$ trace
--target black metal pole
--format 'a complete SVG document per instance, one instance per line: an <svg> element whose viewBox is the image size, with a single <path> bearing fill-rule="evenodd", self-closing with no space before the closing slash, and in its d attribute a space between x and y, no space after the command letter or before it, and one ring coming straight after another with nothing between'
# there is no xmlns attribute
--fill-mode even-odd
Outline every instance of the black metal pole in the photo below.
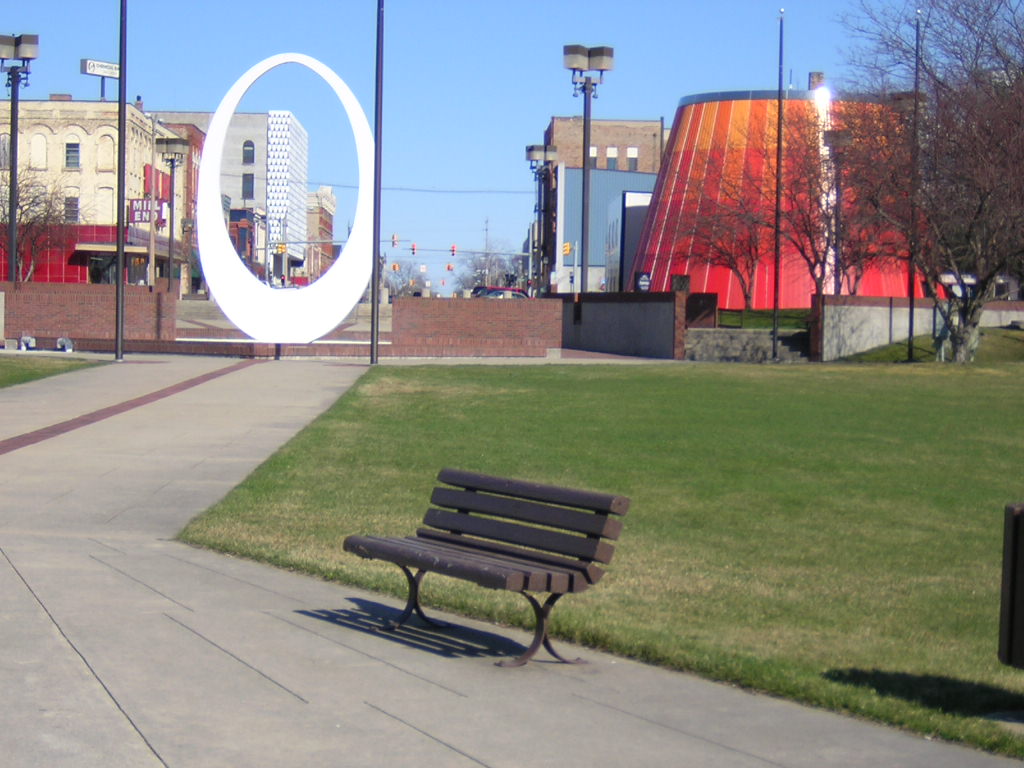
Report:
<svg viewBox="0 0 1024 768"><path fill-rule="evenodd" d="M583 148L582 185L582 226L580 256L581 261L579 293L585 293L588 288L590 197L590 184L591 180L590 167L591 119L591 103L594 86L591 76L585 76L584 83Z"/></svg>
<svg viewBox="0 0 1024 768"><path fill-rule="evenodd" d="M772 346L772 359L778 362L779 336L780 273L781 265L782 173L784 114L783 108L784 86L783 54L784 28L784 11L780 9L779 22L779 54L777 110L776 169L774 231L774 274L773 297Z"/></svg>
<svg viewBox="0 0 1024 768"><path fill-rule="evenodd" d="M21 78L21 68L17 65L9 67L9 84L11 88L9 155L9 201L8 224L8 279L13 284L17 279L17 228L18 184L17 180L18 168L18 131L19 109L19 93Z"/></svg>
<svg viewBox="0 0 1024 768"><path fill-rule="evenodd" d="M115 279L116 290L115 331L115 361L122 361L124 356L124 314L125 296L124 277L125 255L126 179L127 136L126 131L126 76L127 0L120 0L119 65L118 94L118 162L117 197L117 239Z"/></svg>
<svg viewBox="0 0 1024 768"><path fill-rule="evenodd" d="M529 269L527 289L528 295L534 295L536 291L535 273L539 268L542 251L542 240L544 223L543 218L543 187L546 162L535 169L535 177L537 184L536 221L536 229L531 250L531 261Z"/></svg>
<svg viewBox="0 0 1024 768"><path fill-rule="evenodd" d="M381 265L380 243L381 239L381 205L382 135L383 56L384 38L384 0L378 0L377 9L376 70L375 84L374 173L372 269L371 286L371 336L370 359L371 366L378 363Z"/></svg>
<svg viewBox="0 0 1024 768"><path fill-rule="evenodd" d="M168 294L170 295L172 291L173 281L173 270L175 235L175 172L177 163L176 159L172 157L169 163L170 167L170 185L169 218L168 253Z"/></svg>
<svg viewBox="0 0 1024 768"><path fill-rule="evenodd" d="M835 152L834 168L835 180L835 243L834 252L835 256L834 273L834 294L838 296L842 293L843 261L843 226L842 215L843 197L842 174L842 149Z"/></svg>
<svg viewBox="0 0 1024 768"><path fill-rule="evenodd" d="M916 264L918 245L917 201L919 176L919 138L920 76L920 11L917 11L915 27L914 100L912 121L911 170L910 230L908 264L908 362L914 362L914 324L916 281Z"/></svg>

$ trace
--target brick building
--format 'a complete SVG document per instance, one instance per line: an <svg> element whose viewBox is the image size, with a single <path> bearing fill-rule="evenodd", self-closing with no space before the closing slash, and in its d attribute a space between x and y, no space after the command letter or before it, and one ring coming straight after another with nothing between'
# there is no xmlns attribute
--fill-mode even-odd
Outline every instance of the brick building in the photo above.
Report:
<svg viewBox="0 0 1024 768"><path fill-rule="evenodd" d="M591 144L588 155L593 174L591 183L588 282L583 291L619 290L621 258L631 264L632 254L622 254L620 245L608 243L617 236L609 231L609 224L618 217L613 212L621 207L626 193L651 191L660 166L667 135L663 120L615 120L593 119L591 123ZM544 144L557 148L557 162L539 170L542 206L535 272L540 289L563 293L579 290L580 256L578 252L582 219L583 118L579 117L553 117L544 134ZM610 254L615 251L615 264L611 263Z"/></svg>
<svg viewBox="0 0 1024 768"><path fill-rule="evenodd" d="M113 263L115 256L118 122L116 102L72 100L70 96L55 93L46 101L21 100L19 114L19 198L22 210L19 220L19 280L29 279L40 282L101 283L114 282ZM158 277L181 276L187 286L190 248L182 240L181 230L176 234L173 267L169 264L166 208L172 193L167 167L157 149L156 139L177 137L177 132L144 111L141 101L127 105L126 198L156 211L156 222L128 219L126 247L129 281L151 284ZM203 133L193 129L180 136L189 140L191 149L175 175L176 228L190 219ZM9 166L10 134L0 129L0 165ZM9 271L6 236L0 246L0 269L5 277ZM9 127L10 106L0 102L0 126ZM45 209L26 211L28 198L46 199Z"/></svg>

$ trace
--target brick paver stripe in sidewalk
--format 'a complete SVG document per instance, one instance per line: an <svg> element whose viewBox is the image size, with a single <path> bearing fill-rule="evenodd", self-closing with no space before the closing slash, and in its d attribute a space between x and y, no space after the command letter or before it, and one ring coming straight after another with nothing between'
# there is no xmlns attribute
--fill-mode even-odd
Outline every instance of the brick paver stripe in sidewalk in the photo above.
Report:
<svg viewBox="0 0 1024 768"><path fill-rule="evenodd" d="M0 441L0 455L20 449L148 404L263 361L245 360L230 366L183 381L153 392L46 427Z"/></svg>

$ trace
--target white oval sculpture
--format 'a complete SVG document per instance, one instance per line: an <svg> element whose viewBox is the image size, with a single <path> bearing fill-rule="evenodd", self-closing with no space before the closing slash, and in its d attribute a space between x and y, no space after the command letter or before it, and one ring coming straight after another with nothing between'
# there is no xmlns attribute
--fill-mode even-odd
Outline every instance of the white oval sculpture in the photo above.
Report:
<svg viewBox="0 0 1024 768"><path fill-rule="evenodd" d="M226 316L241 330L257 341L276 343L308 343L329 332L345 318L362 296L372 272L372 241L373 137L366 116L353 93L337 74L317 60L301 54L287 53L270 57L252 67L228 91L212 118L203 148L198 185L197 228L199 251L205 280L214 298ZM229 122L242 97L257 79L270 70L285 63L297 63L312 70L331 86L346 111L354 136L358 162L359 182L353 226L341 255L328 271L312 284L301 289L275 290L257 279L243 264L230 241L224 222L220 185L221 163Z"/></svg>

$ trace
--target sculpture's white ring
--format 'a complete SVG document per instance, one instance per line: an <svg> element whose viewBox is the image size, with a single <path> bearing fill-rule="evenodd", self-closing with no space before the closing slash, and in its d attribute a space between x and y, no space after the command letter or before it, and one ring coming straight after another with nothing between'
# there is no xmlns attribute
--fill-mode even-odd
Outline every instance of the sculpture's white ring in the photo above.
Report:
<svg viewBox="0 0 1024 768"><path fill-rule="evenodd" d="M361 298L372 272L372 241L373 137L366 116L351 90L333 71L317 60L301 54L285 53L270 57L252 67L232 86L219 105L211 121L203 149L199 175L197 209L197 236L204 278L220 308L237 327L257 341L281 343L306 343L322 336L338 325ZM242 97L257 79L270 70L285 63L297 63L312 70L331 86L346 111L354 135L359 175L358 191L352 230L341 254L334 265L314 283L301 289L275 290L261 282L246 269L233 247L224 224L220 185L221 163L229 123Z"/></svg>

